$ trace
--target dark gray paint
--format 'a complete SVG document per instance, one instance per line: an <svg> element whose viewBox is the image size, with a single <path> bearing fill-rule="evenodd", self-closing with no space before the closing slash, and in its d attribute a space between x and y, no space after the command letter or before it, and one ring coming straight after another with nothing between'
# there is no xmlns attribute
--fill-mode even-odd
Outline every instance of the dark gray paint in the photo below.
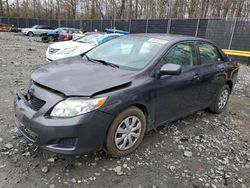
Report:
<svg viewBox="0 0 250 188"><path fill-rule="evenodd" d="M196 111L206 108L212 103L221 87L226 83L233 86L236 81L238 71L234 71L237 66L235 62L228 62L228 59L222 54L222 61L204 66L200 65L199 53L197 51L197 66L178 75L158 75L162 66L162 57L171 47L177 43L185 41L193 42L200 41L210 42L199 38L171 35L151 34L145 35L140 35L130 35L130 37L158 38L169 41L155 59L146 67L142 70L138 71L134 71L109 67L104 65L83 60L80 56L57 61L53 63L43 66L33 72L32 77L34 81L28 93L47 102L38 112L31 110L27 101L22 99L20 94L16 95L14 103L15 109L16 124L20 131L27 137L25 130L21 127L19 122L23 123L30 130L34 132L38 135L36 139L32 141L46 149L61 153L69 154L84 153L98 150L103 148L105 141L108 129L115 117L123 110L132 105L136 106L143 110L147 118L147 130L153 129L168 122L181 118ZM70 118L53 118L48 115L53 107L60 101L67 97L72 95L81 96L90 96L97 97L108 96L106 103L99 109L86 114ZM60 138L76 138L75 146L69 149L55 147L55 142Z"/></svg>

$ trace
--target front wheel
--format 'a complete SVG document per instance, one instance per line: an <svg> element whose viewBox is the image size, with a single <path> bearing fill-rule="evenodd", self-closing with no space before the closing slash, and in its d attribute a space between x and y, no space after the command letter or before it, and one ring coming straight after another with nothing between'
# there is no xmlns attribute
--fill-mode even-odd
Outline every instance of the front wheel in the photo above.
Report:
<svg viewBox="0 0 250 188"><path fill-rule="evenodd" d="M218 94L215 101L213 102L209 108L210 111L214 113L221 113L225 108L227 104L230 94L230 89L228 85L224 85L220 90L218 93Z"/></svg>
<svg viewBox="0 0 250 188"><path fill-rule="evenodd" d="M106 147L107 151L111 156L116 157L120 157L125 156L129 154L135 150L140 144L144 136L146 128L146 119L144 114L141 110L136 107L130 107L118 115L110 127L107 136L106 143Z"/></svg>
<svg viewBox="0 0 250 188"><path fill-rule="evenodd" d="M30 31L27 33L28 36L33 37L34 35L34 33Z"/></svg>

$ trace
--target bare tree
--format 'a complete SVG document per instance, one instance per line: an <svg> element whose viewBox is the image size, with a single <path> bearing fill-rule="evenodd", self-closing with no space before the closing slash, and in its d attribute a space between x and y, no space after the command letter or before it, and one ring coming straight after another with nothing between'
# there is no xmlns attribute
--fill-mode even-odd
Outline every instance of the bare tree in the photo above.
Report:
<svg viewBox="0 0 250 188"><path fill-rule="evenodd" d="M30 17L35 18L68 19L75 19L79 18L86 19L108 19L113 18L124 19L131 18L129 19L162 18L160 19L169 18L185 18L208 17L248 17L250 13L250 0L10 0L0 0L0 16Z"/></svg>

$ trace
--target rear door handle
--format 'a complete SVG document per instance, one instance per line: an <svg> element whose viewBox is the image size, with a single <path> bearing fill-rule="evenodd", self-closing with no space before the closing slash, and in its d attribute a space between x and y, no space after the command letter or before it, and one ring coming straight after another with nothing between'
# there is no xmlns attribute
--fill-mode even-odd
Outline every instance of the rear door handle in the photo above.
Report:
<svg viewBox="0 0 250 188"><path fill-rule="evenodd" d="M193 80L199 80L200 79L200 75L197 73L193 76Z"/></svg>

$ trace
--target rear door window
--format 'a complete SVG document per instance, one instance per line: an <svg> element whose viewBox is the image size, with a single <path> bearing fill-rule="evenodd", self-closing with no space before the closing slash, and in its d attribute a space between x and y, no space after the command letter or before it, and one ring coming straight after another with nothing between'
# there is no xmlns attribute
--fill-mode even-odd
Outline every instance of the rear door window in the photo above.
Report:
<svg viewBox="0 0 250 188"><path fill-rule="evenodd" d="M219 60L221 60L221 56L218 51L217 48L210 44L204 42L200 43L202 42L198 43L198 49L200 54L200 58L201 64L211 64L217 62Z"/></svg>

